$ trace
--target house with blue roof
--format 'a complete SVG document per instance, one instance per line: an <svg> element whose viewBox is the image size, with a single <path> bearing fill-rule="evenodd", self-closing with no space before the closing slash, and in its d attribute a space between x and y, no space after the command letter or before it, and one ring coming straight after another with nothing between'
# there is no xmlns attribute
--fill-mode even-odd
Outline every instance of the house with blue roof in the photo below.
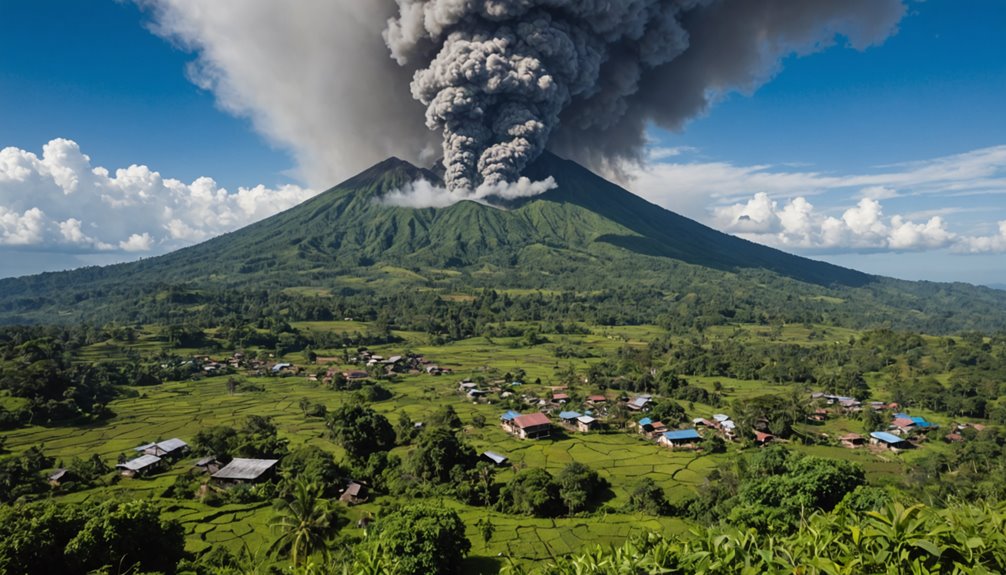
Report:
<svg viewBox="0 0 1006 575"><path fill-rule="evenodd" d="M504 413L500 416L501 421L507 422L512 421L521 415L521 414L513 410L509 410Z"/></svg>
<svg viewBox="0 0 1006 575"><path fill-rule="evenodd" d="M679 430L668 431L661 434L658 439L658 443L670 448L695 448L702 438L696 429L685 429Z"/></svg>
<svg viewBox="0 0 1006 575"><path fill-rule="evenodd" d="M573 411L563 411L559 413L559 419L565 424L571 425L575 425L578 418L582 416L579 412Z"/></svg>
<svg viewBox="0 0 1006 575"><path fill-rule="evenodd" d="M879 445L895 451L911 448L911 444L903 438L887 432L879 431L875 431L870 434L870 443L874 445Z"/></svg>

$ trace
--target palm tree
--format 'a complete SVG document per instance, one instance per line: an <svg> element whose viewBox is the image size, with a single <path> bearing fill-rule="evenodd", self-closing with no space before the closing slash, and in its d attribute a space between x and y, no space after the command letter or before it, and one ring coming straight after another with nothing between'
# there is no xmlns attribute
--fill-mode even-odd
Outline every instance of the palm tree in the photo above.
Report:
<svg viewBox="0 0 1006 575"><path fill-rule="evenodd" d="M277 514L271 522L271 527L281 534L269 549L270 553L283 551L289 552L293 566L298 567L303 559L320 550L327 558L327 542L341 527L341 510L322 497L322 486L299 478L294 484L291 500L279 500L277 507Z"/></svg>

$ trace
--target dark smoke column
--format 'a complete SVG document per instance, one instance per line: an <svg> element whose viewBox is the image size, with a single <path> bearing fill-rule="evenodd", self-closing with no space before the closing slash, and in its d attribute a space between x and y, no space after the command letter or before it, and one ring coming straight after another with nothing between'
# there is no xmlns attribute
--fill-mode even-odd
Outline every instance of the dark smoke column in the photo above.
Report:
<svg viewBox="0 0 1006 575"><path fill-rule="evenodd" d="M644 131L649 121L676 129L687 118L703 111L719 90L752 89L770 77L779 58L789 53L807 53L830 43L837 33L847 35L854 46L864 47L887 37L905 10L900 0L396 0L400 14L389 21L383 36L398 64L419 66L411 84L413 96L427 106L426 121L428 128L442 131L447 185L452 191L516 180L524 168L543 151L562 121L561 146L567 154L593 160L615 160L637 157L644 143Z"/></svg>

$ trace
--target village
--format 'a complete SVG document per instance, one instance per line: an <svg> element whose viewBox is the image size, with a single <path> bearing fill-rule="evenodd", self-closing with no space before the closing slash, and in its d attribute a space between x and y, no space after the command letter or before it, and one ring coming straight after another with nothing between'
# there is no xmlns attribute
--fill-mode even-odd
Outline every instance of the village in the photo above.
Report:
<svg viewBox="0 0 1006 575"><path fill-rule="evenodd" d="M662 449L700 453L706 450L722 451L728 443L755 447L791 441L771 433L768 419L756 420L744 429L727 413L715 412L688 418L683 411L673 411L661 417L653 411L667 411L663 398L650 394L629 394L615 390L580 391L569 386L538 386L515 379L477 377L456 381L456 392L463 400L475 404L505 406L498 417L500 430L519 440L561 440L583 434L629 433ZM450 376L454 371L415 353L384 356L363 348L342 357L317 357L315 363L306 365L260 357L250 357L239 351L224 359L196 355L184 363L205 376L242 375L249 377L303 377L307 382L337 389L352 389L362 384L408 376ZM939 439L950 444L966 441L966 430L983 431L983 424L954 423L947 433L924 417L912 415L895 403L863 400L821 392L810 392L805 424L812 426L837 418L860 419L865 409L877 414L878 429L866 433L820 434L819 441L849 449L866 449L896 453L926 446L927 442ZM224 458L205 453L189 462L190 474L203 476L198 495L275 480L280 459ZM153 476L178 466L193 453L184 439L172 438L135 446L132 458L122 453L115 465L123 478L138 479ZM367 482L347 479L338 499L350 505L369 500ZM74 480L71 470L60 468L51 471L49 481L55 487ZM480 457L496 466L507 465L510 458L499 450L485 450ZM540 396L530 389L542 389ZM418 431L424 424L415 422Z"/></svg>

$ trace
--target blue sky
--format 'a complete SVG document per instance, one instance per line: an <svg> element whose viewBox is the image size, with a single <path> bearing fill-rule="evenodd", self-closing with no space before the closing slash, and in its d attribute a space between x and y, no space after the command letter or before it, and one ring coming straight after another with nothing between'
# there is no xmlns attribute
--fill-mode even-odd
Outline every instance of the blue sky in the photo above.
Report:
<svg viewBox="0 0 1006 575"><path fill-rule="evenodd" d="M794 252L877 273L907 278L1006 284L1006 194L1006 118L1001 103L1006 92L1006 4L998 0L912 2L896 33L880 45L859 51L840 45L803 57L787 57L771 80L750 94L731 93L677 134L653 128L649 164L632 172L627 187L657 203L718 228ZM0 239L0 277L150 256L233 229L301 201L365 166L345 160L336 171L317 171L303 150L318 147L313 139L298 140L311 126L287 122L254 87L270 80L267 75L240 82L241 62L228 60L225 42L150 30L161 17L127 2L59 0L0 1L0 149L7 148L0 160ZM191 67L198 57L221 66L224 82L209 83ZM42 188L35 176L68 171L70 180ZM333 55L330 74L338 75L339 59ZM339 108L338 96L323 104ZM13 165L25 176L15 182Z"/></svg>

